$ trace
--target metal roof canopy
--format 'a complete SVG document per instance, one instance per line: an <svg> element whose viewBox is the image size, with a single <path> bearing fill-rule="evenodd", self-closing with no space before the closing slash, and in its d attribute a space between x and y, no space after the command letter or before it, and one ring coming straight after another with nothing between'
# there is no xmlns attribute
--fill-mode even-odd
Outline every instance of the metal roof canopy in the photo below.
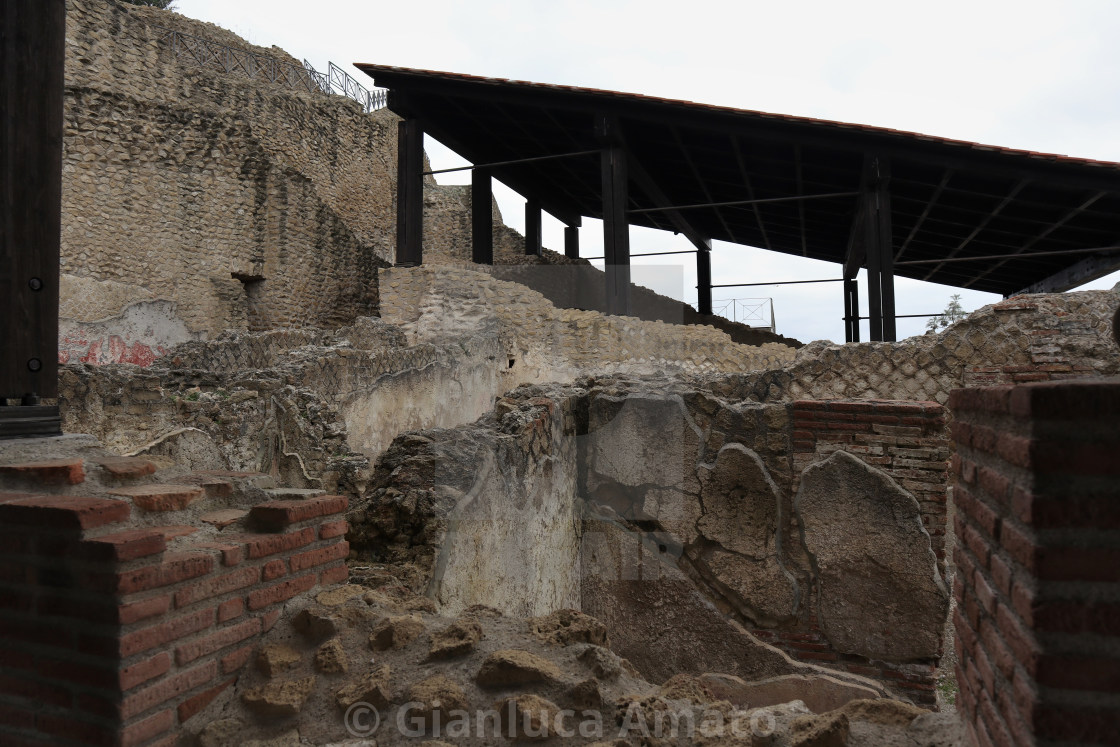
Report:
<svg viewBox="0 0 1120 747"><path fill-rule="evenodd" d="M501 180L528 198L527 224L536 232L541 208L568 224L567 253L579 252L575 231L582 215L604 219L608 278L608 311L626 312L629 250L624 228L631 224L675 231L686 235L697 248L700 313L711 313L710 240L717 239L843 265L846 338L858 341L856 273L867 267L872 339L895 339L893 275L1002 294L1063 291L1120 268L1120 164L1009 149L886 129L598 90L366 64L356 65L389 91L389 108L403 117L399 217L419 216L419 190L420 133L426 131L476 165L473 193L489 207L490 176ZM492 261L487 228L476 228L475 261ZM398 246L398 263L421 261L418 233L409 253ZM539 253L539 239L530 236L526 251Z"/></svg>

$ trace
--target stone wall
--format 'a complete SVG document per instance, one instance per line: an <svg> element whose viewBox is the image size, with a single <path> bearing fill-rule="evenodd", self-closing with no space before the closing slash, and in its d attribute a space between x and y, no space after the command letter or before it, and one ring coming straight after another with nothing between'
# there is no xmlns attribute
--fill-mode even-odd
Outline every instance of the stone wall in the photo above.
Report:
<svg viewBox="0 0 1120 747"><path fill-rule="evenodd" d="M570 381L581 374L622 372L649 373L674 371L683 373L732 372L770 368L793 359L794 349L775 343L755 347L736 344L725 333L708 326L684 326L557 307L540 294L520 284L496 279L483 268L419 267L380 269L381 315L387 322L402 325L413 342L429 341L470 331L493 330L499 335L508 357L509 377L507 390L516 384Z"/></svg>
<svg viewBox="0 0 1120 747"><path fill-rule="evenodd" d="M179 728L235 682L261 637L279 620L285 602L301 592L346 580L345 498L336 496L242 504L261 490L233 483L254 478L250 475L186 474L187 484L147 483L154 463L91 453L77 457L0 466L0 488L19 490L0 494L0 606L3 610L0 667L0 740L7 744L177 744Z"/></svg>
<svg viewBox="0 0 1120 747"><path fill-rule="evenodd" d="M1120 619L1117 615L1120 584L1116 570L1120 561L1120 439L1116 426L1120 413L1120 383L1116 379L1076 381L956 390L950 400L957 453L953 460L957 547L954 558L958 568L955 587L958 705L968 728L971 745L1110 744L1120 731Z"/></svg>
<svg viewBox="0 0 1120 747"><path fill-rule="evenodd" d="M257 330L310 324L330 328L377 311L376 266L386 264L392 242L396 117L384 110L367 116L349 99L307 93L176 62L156 25L244 48L249 46L227 31L168 12L123 5L112 0L71 0L68 7L66 106L63 177L62 298L65 360L144 362L149 354L135 351L139 342L155 357L171 344L232 329ZM178 327L163 336L120 321L120 315L144 316L155 303ZM256 48L256 52L292 62L282 51Z"/></svg>

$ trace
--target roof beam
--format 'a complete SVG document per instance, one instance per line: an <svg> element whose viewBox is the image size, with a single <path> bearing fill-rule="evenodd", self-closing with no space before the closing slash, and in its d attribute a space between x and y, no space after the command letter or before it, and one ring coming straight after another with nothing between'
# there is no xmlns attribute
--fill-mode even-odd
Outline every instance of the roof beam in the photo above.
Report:
<svg viewBox="0 0 1120 747"><path fill-rule="evenodd" d="M1108 194L1108 192L1098 191L1076 207L1071 210L1059 220L1051 225L1044 231L1033 238L1019 249L1015 254L1026 254L1031 247L1089 208L1096 202ZM964 287L970 287L976 282L980 281L989 274L1001 268L1008 260L1004 260L979 274Z"/></svg>
<svg viewBox="0 0 1120 747"><path fill-rule="evenodd" d="M746 188L748 196L752 201L756 201L753 185L750 177L746 168L745 163L738 140L734 135L729 138L732 145L738 167ZM772 250L772 246L767 234L762 218L760 209L757 202L752 202L752 206L756 221L766 249Z"/></svg>
<svg viewBox="0 0 1120 747"><path fill-rule="evenodd" d="M802 173L802 168L801 147L795 144L794 149L795 181L796 181L796 194L801 197L804 193ZM805 214L803 201L798 200L797 204L801 236L802 256L808 256L807 242L805 226Z"/></svg>
<svg viewBox="0 0 1120 747"><path fill-rule="evenodd" d="M671 203L667 196L633 153L628 150L629 155L628 164L630 177L644 194L657 206L664 209L666 215L670 220L678 232L685 236L698 250L705 251L711 250L710 240L698 230L677 210L671 207Z"/></svg>
<svg viewBox="0 0 1120 747"><path fill-rule="evenodd" d="M955 257L966 248L1002 210L1013 201L1016 196L1030 181L1023 179L1015 183L1010 191L993 211L992 210L948 256L947 260ZM938 263L922 279L927 281L943 267Z"/></svg>
<svg viewBox="0 0 1120 747"><path fill-rule="evenodd" d="M955 172L953 169L947 169L929 201L926 204L920 216L904 241L895 257L896 261L902 258L910 243L923 224L949 182Z"/></svg>
<svg viewBox="0 0 1120 747"><path fill-rule="evenodd" d="M689 166L697 183L707 202L714 202L711 194L691 155L685 146L681 137L679 131L676 127L672 127L670 130L675 142ZM725 233L729 239L735 235L730 229L718 207L711 208L715 214Z"/></svg>
<svg viewBox="0 0 1120 747"><path fill-rule="evenodd" d="M1120 268L1120 253L1106 256L1099 256L1089 257L1074 264L1017 292L1009 294L1007 296L1019 295L1031 293L1059 293L1072 289L1108 274Z"/></svg>

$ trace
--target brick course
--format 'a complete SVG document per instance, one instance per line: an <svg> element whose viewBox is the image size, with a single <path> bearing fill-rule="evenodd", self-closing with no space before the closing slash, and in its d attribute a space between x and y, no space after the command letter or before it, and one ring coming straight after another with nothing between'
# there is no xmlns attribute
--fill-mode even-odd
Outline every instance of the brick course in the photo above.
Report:
<svg viewBox="0 0 1120 747"><path fill-rule="evenodd" d="M957 504L957 615L959 706L973 743L1006 747L1012 745L1113 743L1120 729L1120 567L1120 389L1120 380L1086 380L953 390L949 403L955 419L953 435L959 457L953 460L954 494Z"/></svg>
<svg viewBox="0 0 1120 747"><path fill-rule="evenodd" d="M0 744L50 744L64 738L76 744L160 744L234 681L249 659L255 641L276 622L283 601L317 586L346 580L344 498L328 495L289 514L269 506L266 515L290 516L292 521L265 522L287 533L236 535L167 552L165 528L132 529L125 525L131 511L127 500L7 493L0 502L0 622ZM278 565L293 572L274 583L266 582L265 567Z"/></svg>

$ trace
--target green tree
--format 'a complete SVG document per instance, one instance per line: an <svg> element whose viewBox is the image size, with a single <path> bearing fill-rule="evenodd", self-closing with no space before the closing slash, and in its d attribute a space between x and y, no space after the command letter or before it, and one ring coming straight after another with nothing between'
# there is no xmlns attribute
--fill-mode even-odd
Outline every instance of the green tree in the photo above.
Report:
<svg viewBox="0 0 1120 747"><path fill-rule="evenodd" d="M950 302L943 313L929 319L926 324L927 334L935 333L944 328L952 324L965 318L967 313L960 304L960 294L955 294L951 296Z"/></svg>
<svg viewBox="0 0 1120 747"><path fill-rule="evenodd" d="M173 9L174 0L123 0L127 3L142 6L148 6L163 9Z"/></svg>

